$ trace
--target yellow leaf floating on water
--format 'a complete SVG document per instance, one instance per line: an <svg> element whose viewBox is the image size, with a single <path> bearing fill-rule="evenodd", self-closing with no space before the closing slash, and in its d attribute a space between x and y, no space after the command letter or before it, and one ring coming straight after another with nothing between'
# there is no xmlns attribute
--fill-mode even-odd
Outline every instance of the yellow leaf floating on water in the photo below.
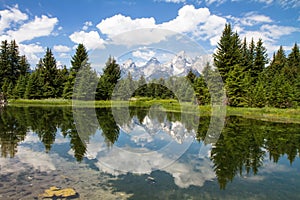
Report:
<svg viewBox="0 0 300 200"><path fill-rule="evenodd" d="M77 195L77 193L73 188L69 188L61 189L55 186L53 186L48 189L47 188L43 194L41 194L41 197L45 198L58 197L64 197L64 198L68 197L72 197L76 195Z"/></svg>

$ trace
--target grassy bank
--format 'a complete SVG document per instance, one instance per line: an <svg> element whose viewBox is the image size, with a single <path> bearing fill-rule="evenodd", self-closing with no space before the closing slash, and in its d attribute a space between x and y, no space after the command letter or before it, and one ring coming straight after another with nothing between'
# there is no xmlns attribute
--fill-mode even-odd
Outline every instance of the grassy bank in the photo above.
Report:
<svg viewBox="0 0 300 200"><path fill-rule="evenodd" d="M290 123L300 123L300 108L292 109L266 108L240 108L230 107L226 107L227 116L238 116L255 119L261 120L281 122ZM76 101L72 102L72 100L58 99L31 100L22 99L16 100L9 100L9 105L12 106L70 106L74 105L80 107L95 107L99 108L103 107L120 106L128 106L128 102L124 101ZM173 100L158 100L152 99L144 98L133 101L129 101L129 106L142 107L149 107L154 105L158 105L162 107L167 111L178 112L184 111L185 112L194 112L195 107L188 103L183 103L180 105L177 101ZM199 106L199 111L200 115L205 116L211 115L211 106Z"/></svg>

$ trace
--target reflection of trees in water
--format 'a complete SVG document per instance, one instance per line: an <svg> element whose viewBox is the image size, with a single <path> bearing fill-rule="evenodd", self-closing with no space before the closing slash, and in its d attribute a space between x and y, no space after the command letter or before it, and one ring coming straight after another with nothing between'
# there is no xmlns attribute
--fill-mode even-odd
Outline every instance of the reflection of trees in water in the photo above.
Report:
<svg viewBox="0 0 300 200"><path fill-rule="evenodd" d="M112 109L110 108L103 108L101 109L97 109L96 112L99 124L102 131L102 134L105 138L105 142L106 142L108 146L112 146L118 139L119 135L119 127L114 119L114 117L112 113Z"/></svg>
<svg viewBox="0 0 300 200"><path fill-rule="evenodd" d="M226 124L219 139L211 151L211 159L214 164L214 169L221 189L225 189L226 185L229 181L232 181L236 174L240 174L244 173L249 174L251 171L254 175L258 173L259 169L263 164L263 160L267 152L269 152L270 160L277 163L280 157L287 154L289 161L292 163L295 159L300 149L300 125L296 124L285 124L266 122L236 117L227 117Z"/></svg>
<svg viewBox="0 0 300 200"><path fill-rule="evenodd" d="M27 126L22 123L17 119L21 116L24 115L24 111L23 113L19 112L14 108L12 109L8 107L7 107L0 111L0 136L1 156L4 157L14 157L17 152L17 147L19 142L23 141L26 135L27 131Z"/></svg>
<svg viewBox="0 0 300 200"><path fill-rule="evenodd" d="M79 121L87 126L83 135L78 135L76 124L74 123L73 110L69 107L6 107L0 114L0 135L1 157L14 157L17 152L17 147L19 143L25 139L26 133L30 130L36 133L45 147L45 151L49 152L55 140L59 128L63 136L70 139L70 147L74 150L74 155L77 161L81 161L86 153L87 149L86 145L99 127L108 146L112 146L119 138L119 126L130 124L133 117L137 118L141 124L147 115L152 120L154 119L160 122L167 120L171 122L180 121L188 128L192 129L196 124L194 119L189 116L182 116L184 113L167 112L163 112L157 109L129 107L130 118L126 118L122 113L124 113L124 108L120 108L112 115L112 108L102 108L96 109L96 113L99 124L90 124L89 110L76 110L81 118ZM287 124L266 122L236 117L226 117L226 124L218 141L213 146L211 153L211 159L214 164L214 169L219 182L220 188L224 189L229 181L232 181L237 174L248 173L257 174L262 164L267 152L269 152L269 159L276 163L285 153L291 164L299 154L300 146L300 124ZM206 138L211 119L210 117L201 117L197 131L196 139L200 142Z"/></svg>

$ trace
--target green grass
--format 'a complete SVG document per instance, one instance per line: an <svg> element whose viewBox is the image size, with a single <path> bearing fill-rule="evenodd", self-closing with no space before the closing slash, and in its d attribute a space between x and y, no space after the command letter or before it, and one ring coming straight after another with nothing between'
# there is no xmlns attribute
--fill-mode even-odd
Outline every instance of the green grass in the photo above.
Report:
<svg viewBox="0 0 300 200"><path fill-rule="evenodd" d="M137 107L150 107L154 105L158 105L167 111L178 112L195 112L195 107L190 103L183 103L179 104L176 100L168 99L170 100L161 100L146 98L141 98L134 100L129 101L131 102L123 101L76 101L72 102L72 100L58 99L31 100L22 99L14 100L9 100L9 105L12 106L70 106L74 105L80 107L97 107L97 108L114 106L125 107L129 105ZM300 123L300 108L291 108L287 109L271 108L266 107L264 108L242 108L228 107L227 105L226 110L227 116L238 116L260 120L280 122L291 123ZM207 116L211 115L212 110L211 106L199 106L199 112L201 116Z"/></svg>

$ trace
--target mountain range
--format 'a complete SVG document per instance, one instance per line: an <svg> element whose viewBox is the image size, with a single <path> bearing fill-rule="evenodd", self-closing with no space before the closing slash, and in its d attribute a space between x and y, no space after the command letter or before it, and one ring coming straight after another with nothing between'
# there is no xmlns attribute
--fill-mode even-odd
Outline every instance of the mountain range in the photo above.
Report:
<svg viewBox="0 0 300 200"><path fill-rule="evenodd" d="M145 64L141 66L137 66L133 60L131 59L126 60L121 66L121 72L122 76L127 76L129 71L135 81L143 75L146 80L150 80L162 78L166 79L173 76L186 76L191 69L198 77L200 75L204 67L206 66L207 62L212 63L212 56L208 54L206 55L197 56L193 58L189 57L184 51L178 53L170 60L168 62L162 63L155 57L153 57L149 60Z"/></svg>

